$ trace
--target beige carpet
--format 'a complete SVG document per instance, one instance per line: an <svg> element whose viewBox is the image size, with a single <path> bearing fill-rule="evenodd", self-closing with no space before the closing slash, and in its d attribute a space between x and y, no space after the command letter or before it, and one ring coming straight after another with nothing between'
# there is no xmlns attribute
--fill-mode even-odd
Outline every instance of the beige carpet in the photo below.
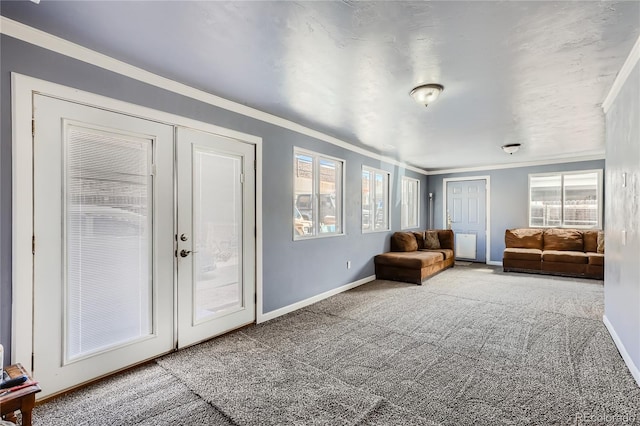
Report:
<svg viewBox="0 0 640 426"><path fill-rule="evenodd" d="M475 265L447 270L425 282L423 286L377 280L272 321L244 329L159 359L156 364L108 380L37 408L35 425L101 425L166 424L211 425L222 424L255 425L307 424L382 425L640 424L640 392L602 323L603 289L601 281L502 273L500 268Z"/></svg>

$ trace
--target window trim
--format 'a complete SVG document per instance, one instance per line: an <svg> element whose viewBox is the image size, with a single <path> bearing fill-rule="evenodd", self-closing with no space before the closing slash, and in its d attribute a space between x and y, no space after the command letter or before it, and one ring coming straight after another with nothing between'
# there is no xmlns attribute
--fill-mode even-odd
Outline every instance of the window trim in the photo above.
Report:
<svg viewBox="0 0 640 426"><path fill-rule="evenodd" d="M541 173L532 173L528 174L528 224L530 228L555 228L578 229L584 229L603 230L603 189L604 185L603 174L603 169L586 169L584 170L564 171ZM598 206L597 211L597 226L572 225L564 225L564 202L565 188L564 179L566 175L587 174L590 173L597 173L597 202ZM537 177L548 177L550 176L560 176L561 194L560 202L561 210L561 225L557 226L531 225L531 179Z"/></svg>
<svg viewBox="0 0 640 426"><path fill-rule="evenodd" d="M417 229L420 228L420 179L410 177L403 174L401 181L400 192L400 198L401 210L400 214L401 218L401 230ZM402 188L405 181L416 182L416 196L415 200L416 204L416 222L415 226L412 224L404 226L402 223L403 217L404 216L402 211L405 204L403 197L403 192Z"/></svg>
<svg viewBox="0 0 640 426"><path fill-rule="evenodd" d="M319 160L323 159L340 162L342 166L341 175L341 182L340 186L341 196L339 197L340 205L341 232L325 233L318 232L319 224L317 221L313 221L314 234L307 236L301 236L296 234L294 226L292 230L293 241L303 241L315 239L337 237L346 235L345 212L345 190L346 168L346 161L340 158L327 155L307 149L294 146L292 159L293 195L291 212L292 214L291 218L295 221L296 197L295 190L296 168L296 157L300 154L308 156L312 158L313 166L312 180L313 192L318 197L319 181L319 165ZM312 207L314 216L317 217L318 211L318 204L315 200Z"/></svg>
<svg viewBox="0 0 640 426"><path fill-rule="evenodd" d="M391 229L391 205L390 207L391 199L392 187L391 185L392 173L384 170L368 166L363 164L360 177L361 183L361 232L365 234L381 232L389 232ZM378 173L386 176L386 188L385 211L387 220L385 228L376 230L372 227L365 230L363 217L364 209L364 195L362 189L362 172L367 171L374 174ZM370 192L371 188L369 188Z"/></svg>

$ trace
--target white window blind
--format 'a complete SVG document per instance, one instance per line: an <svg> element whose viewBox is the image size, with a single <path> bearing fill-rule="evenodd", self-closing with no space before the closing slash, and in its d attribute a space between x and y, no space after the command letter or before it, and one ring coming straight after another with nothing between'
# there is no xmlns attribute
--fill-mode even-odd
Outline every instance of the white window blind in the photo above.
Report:
<svg viewBox="0 0 640 426"><path fill-rule="evenodd" d="M65 331L66 353L65 360L70 361L152 334L152 208L152 141L147 139L123 135L67 124L65 135L65 183L64 188L65 210L65 262L66 324Z"/></svg>

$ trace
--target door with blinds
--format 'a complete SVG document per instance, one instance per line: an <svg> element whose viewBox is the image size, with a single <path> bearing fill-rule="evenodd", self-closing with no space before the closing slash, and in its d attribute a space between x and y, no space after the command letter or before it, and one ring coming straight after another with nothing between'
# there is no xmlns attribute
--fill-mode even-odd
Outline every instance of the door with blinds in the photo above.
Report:
<svg viewBox="0 0 640 426"><path fill-rule="evenodd" d="M174 347L174 273L173 126L35 94L34 101L34 242L34 309L33 328L34 374L46 396L169 351Z"/></svg>

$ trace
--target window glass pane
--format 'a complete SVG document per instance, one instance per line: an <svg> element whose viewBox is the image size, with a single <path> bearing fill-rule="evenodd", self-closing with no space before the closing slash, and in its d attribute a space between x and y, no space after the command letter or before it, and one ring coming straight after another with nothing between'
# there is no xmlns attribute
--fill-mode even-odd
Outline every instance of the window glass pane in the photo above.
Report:
<svg viewBox="0 0 640 426"><path fill-rule="evenodd" d="M242 269L241 257L242 247L242 187L240 181L242 170L240 157L218 153L195 145L193 153L193 233L195 240L195 252L193 268L194 280L194 320L197 322L230 309L243 306Z"/></svg>
<svg viewBox="0 0 640 426"><path fill-rule="evenodd" d="M389 229L388 220L389 196L389 173L371 168L363 167L362 178L362 228L363 232L369 232L380 231Z"/></svg>
<svg viewBox="0 0 640 426"><path fill-rule="evenodd" d="M365 231L371 229L371 218L373 217L371 195L371 186L372 182L371 177L371 172L363 168L362 175L362 229Z"/></svg>
<svg viewBox="0 0 640 426"><path fill-rule="evenodd" d="M319 161L319 194L318 209L319 233L342 233L341 217L339 206L341 195L342 164L338 161L320 158Z"/></svg>
<svg viewBox="0 0 640 426"><path fill-rule="evenodd" d="M405 229L418 227L418 210L419 202L418 198L419 194L418 181L403 176L401 192L402 190L401 219L401 228Z"/></svg>
<svg viewBox="0 0 640 426"><path fill-rule="evenodd" d="M132 341L152 333L152 274L151 253L152 241L151 222L152 188L150 172L152 145L150 140L125 136L68 125L65 140L65 229L64 233L65 263L66 324L65 329L66 353L65 362Z"/></svg>
<svg viewBox="0 0 640 426"><path fill-rule="evenodd" d="M294 206L293 219L294 239L298 239L322 235L343 234L343 208L342 204L343 190L343 172L344 162L338 159L323 157L308 151L303 151L296 148L294 152Z"/></svg>
<svg viewBox="0 0 640 426"><path fill-rule="evenodd" d="M387 220L386 216L387 204L386 198L387 190L387 175L375 172L373 209L374 215L374 230L382 230L387 229Z"/></svg>
<svg viewBox="0 0 640 426"><path fill-rule="evenodd" d="M562 180L561 175L553 175L549 176L530 176L530 226L561 226L561 190Z"/></svg>
<svg viewBox="0 0 640 426"><path fill-rule="evenodd" d="M589 172L591 173L571 174L564 175L564 226L598 227L598 172Z"/></svg>
<svg viewBox="0 0 640 426"><path fill-rule="evenodd" d="M313 184L314 166L312 157L306 154L295 153L294 188L294 216L293 221L294 235L301 237L315 235L314 226L314 209L315 189Z"/></svg>

